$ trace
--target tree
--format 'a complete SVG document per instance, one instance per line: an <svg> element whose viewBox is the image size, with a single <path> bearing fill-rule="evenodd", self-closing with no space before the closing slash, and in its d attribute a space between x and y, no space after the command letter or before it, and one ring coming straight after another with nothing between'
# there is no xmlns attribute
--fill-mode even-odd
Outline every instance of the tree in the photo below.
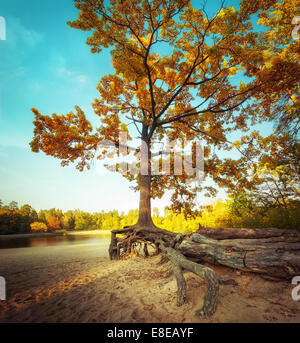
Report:
<svg viewBox="0 0 300 343"><path fill-rule="evenodd" d="M69 230L74 230L75 228L75 216L73 212L74 211L66 211L62 217L62 225L64 229Z"/></svg>
<svg viewBox="0 0 300 343"><path fill-rule="evenodd" d="M45 224L47 223L46 216L46 210L40 210L38 213L38 217L39 221L41 221L45 223Z"/></svg>
<svg viewBox="0 0 300 343"><path fill-rule="evenodd" d="M76 113L72 112L65 115L43 115L33 107L35 129L31 147L34 152L42 151L47 154L61 159L63 166L75 161L79 170L89 167L92 158L102 158L110 147L120 148L127 153L140 154L140 171L137 175L125 174L130 181L138 181L135 189L140 191L139 216L136 224L126 229L129 236L143 231L148 233L138 239L151 241L173 261L178 279L182 280L180 272L182 267L193 269L195 265L190 264L172 248L175 244L174 235L156 227L151 219L151 198L161 197L166 190L173 190L171 209L176 212L191 215L194 208L197 190L205 189L209 192L214 192L214 188L188 183L191 178L184 165L184 172L179 175L175 174L175 152L170 156L172 175L153 175L151 163L157 156L153 151L154 140L167 140L172 141L182 139L193 142L200 138L205 141L206 149L204 153L206 178L210 178L220 186L239 191L252 187L247 173L252 165L250 157L239 149L239 144L230 142L227 135L236 130L248 131L249 120L253 124L270 118L272 101L280 99L268 95L278 92L277 83L287 45L293 45L287 40L283 46L275 39L271 45L267 45L267 34L275 30L272 23L264 22L270 27L267 33L256 31L251 23L251 15L258 13L262 15L278 4L274 1L242 1L239 9L221 6L214 16L209 16L204 8L199 9L193 8L189 0L114 0L108 4L101 0L75 0L75 6L80 12L77 20L69 23L70 27L92 32L87 41L93 53L100 53L103 48L110 48L115 74L106 75L100 81L97 88L101 97L93 102L93 107L101 122L100 127L94 129L81 108L76 106ZM212 270L197 266L195 270L208 281L209 287L202 314L211 314L215 309L215 301L211 300L217 293L217 279ZM280 92L280 96L286 95L299 79L288 69L296 63L285 65L283 77L284 86ZM131 147L119 137L122 130L131 138L127 127L132 124L141 140L141 148ZM235 147L242 153L241 159L235 160L216 155L219 149L230 150ZM112 238L111 255L119 254L117 239ZM123 243L122 250L126 252L134 241L127 237ZM270 60L270 53L276 50L279 59ZM104 141L109 143L99 150L99 144ZM251 146L251 137L243 143ZM161 150L158 156L164 156L167 151ZM243 76L243 82L237 83L238 78ZM185 299L181 293L179 304ZM195 168L195 158L190 164ZM197 153L194 147L193 156ZM270 77L274 73L277 78Z"/></svg>
<svg viewBox="0 0 300 343"><path fill-rule="evenodd" d="M74 229L78 230L82 230L95 229L95 224L92 215L88 213L80 211L75 211L74 222Z"/></svg>
<svg viewBox="0 0 300 343"><path fill-rule="evenodd" d="M98 144L104 140L113 142L115 146L120 147L119 134L126 124L135 124L145 149L141 168L143 172L137 177L140 199L138 226L152 226L150 198L163 195L163 190L174 189L173 209L181 212L182 207L189 213L195 197L194 189L187 187L187 175L152 177L150 158L152 141L165 137L172 139L182 138L192 140L199 135L207 141L207 145L220 147L226 143L225 134L244 126L248 115L245 111L238 111L241 105L247 101L262 84L254 82L243 83L237 86L230 79L242 69L252 76L248 70L249 58L257 55L260 49L254 42L258 34L252 31L252 26L239 11L232 7L221 8L214 17L209 18L204 10L195 10L187 0L171 1L127 1L118 1L108 8L102 1L83 0L75 2L76 7L81 11L78 20L68 24L73 27L94 32L87 42L92 48L92 53L100 52L102 47L112 47L112 60L116 73L102 78L99 83L98 88L101 98L95 100L93 107L102 124L97 130L93 130L83 111L76 105L76 113L71 112L66 115L43 116L35 108L35 135L31 145L34 152L41 151L62 159L63 165L79 160L77 167L81 170L88 166L89 162L97 153ZM205 170L218 184L225 185L231 182L220 177L218 168L237 170L237 164L230 160L221 161L207 149ZM169 55L157 54L164 43L169 45Z"/></svg>
<svg viewBox="0 0 300 343"><path fill-rule="evenodd" d="M60 230L61 228L59 220L56 216L52 215L50 215L47 220L47 225L50 231L51 230Z"/></svg>
<svg viewBox="0 0 300 343"><path fill-rule="evenodd" d="M20 208L20 213L24 216L29 218L30 222L34 222L38 220L38 216L36 212L30 205L26 204Z"/></svg>
<svg viewBox="0 0 300 343"><path fill-rule="evenodd" d="M8 206L10 211L14 211L18 210L19 206L18 208L18 203L15 201L11 201Z"/></svg>
<svg viewBox="0 0 300 343"><path fill-rule="evenodd" d="M34 222L30 224L31 230L33 232L46 232L48 229L46 224L39 222Z"/></svg>

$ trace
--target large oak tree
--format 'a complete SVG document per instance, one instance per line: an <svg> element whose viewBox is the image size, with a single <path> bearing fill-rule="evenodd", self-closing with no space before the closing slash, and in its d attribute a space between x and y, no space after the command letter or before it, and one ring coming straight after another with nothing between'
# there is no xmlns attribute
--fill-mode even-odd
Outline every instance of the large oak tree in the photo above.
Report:
<svg viewBox="0 0 300 343"><path fill-rule="evenodd" d="M257 154L252 141L257 140L266 145L265 141L258 133L246 135L237 142L231 142L227 135L237 130L248 132L251 125L271 118L273 114L289 104L297 94L299 75L299 44L283 34L293 30L291 22L296 1L242 1L239 8L221 6L213 15L209 15L204 7L194 8L189 0L95 0L75 0L75 5L79 11L78 19L68 23L71 27L92 32L87 41L93 53L101 53L102 49L110 49L115 73L104 76L98 83L99 98L94 101L92 106L99 119L99 127L93 128L80 107L65 115L43 115L35 108L34 136L31 146L34 152L42 151L49 155L62 159L63 166L75 161L80 171L89 166L92 159L101 158L106 149L99 149L99 142L110 141L116 147L125 146L119 139L121 130L132 133L127 127L134 127L146 150L139 175L134 179L131 174L125 176L131 180L135 179L140 193L139 216L137 224L121 232L129 234L119 247L115 236L119 231L113 233L111 254L129 249L131 244L142 239L139 235L146 230L147 236L143 235L144 240L153 242L173 261L179 287L178 304L185 300L185 286L180 268L190 269L207 280L208 288L203 308L198 314L210 315L215 311L218 279L212 270L188 260L173 247L182 239L172 233L155 227L151 218L151 198L162 196L166 190L173 190L172 209L191 215L197 190L203 190L204 186L193 187L188 181L191 175L151 175L152 146L154 141L167 139L171 141L181 139L191 141L201 139L205 144L204 160L205 177L228 189L238 191L252 187L249 171ZM221 150L228 150L239 149L241 155L240 159L223 158ZM253 23L253 15L258 15L266 30L260 30ZM275 27L280 20L285 20L284 27ZM273 149L280 149L280 145L273 139ZM140 152L140 148L128 147L129 151ZM270 13L275 13L275 20L269 18ZM214 192L213 187L206 187L208 192Z"/></svg>

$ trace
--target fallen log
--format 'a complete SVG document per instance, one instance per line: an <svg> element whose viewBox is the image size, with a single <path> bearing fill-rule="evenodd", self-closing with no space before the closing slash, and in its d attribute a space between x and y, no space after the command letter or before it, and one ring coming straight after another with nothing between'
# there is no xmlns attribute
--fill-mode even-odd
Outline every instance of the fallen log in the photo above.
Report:
<svg viewBox="0 0 300 343"><path fill-rule="evenodd" d="M286 279L290 280L293 276L300 275L300 233L295 230L281 230L272 228L266 229L210 229L201 227L196 232L185 238L177 248L182 253L186 256L196 259L201 263L206 262L215 265L222 265L244 271L257 273L264 277L276 279Z"/></svg>
<svg viewBox="0 0 300 343"><path fill-rule="evenodd" d="M200 224L196 233L200 234L206 237L215 239L219 240L226 239L235 239L242 238L240 239L247 238L251 239L266 238L275 238L279 241L287 241L285 242L294 241L300 241L300 231L294 230L283 230L275 228L268 228L260 229L250 228L252 229L246 228L210 228L202 227Z"/></svg>

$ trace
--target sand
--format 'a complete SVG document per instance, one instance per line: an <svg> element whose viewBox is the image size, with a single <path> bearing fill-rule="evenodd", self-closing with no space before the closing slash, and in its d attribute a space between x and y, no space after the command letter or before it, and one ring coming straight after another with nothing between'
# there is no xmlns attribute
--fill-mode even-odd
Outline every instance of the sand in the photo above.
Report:
<svg viewBox="0 0 300 343"><path fill-rule="evenodd" d="M194 312L202 306L205 284L200 278L189 272L186 273L188 302L180 307L176 307L176 283L172 274L170 262L158 266L160 255L146 259L135 257L121 261L110 261L107 252L109 240L104 239L102 243L93 245L82 242L73 245L9 249L0 249L0 275L6 277L7 301L0 301L0 322L116 322L174 322L178 323L217 322L300 322L300 302L293 301L291 295L292 285L288 282L275 282L267 281L254 274L242 273L223 267L213 267L216 272L226 278L232 278L237 282L237 286L221 285L217 311L210 319L202 319L194 316Z"/></svg>

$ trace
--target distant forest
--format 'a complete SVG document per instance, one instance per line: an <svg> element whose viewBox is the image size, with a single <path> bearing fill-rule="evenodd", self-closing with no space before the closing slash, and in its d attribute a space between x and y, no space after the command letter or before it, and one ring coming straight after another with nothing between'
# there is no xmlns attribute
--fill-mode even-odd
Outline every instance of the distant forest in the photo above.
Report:
<svg viewBox="0 0 300 343"><path fill-rule="evenodd" d="M300 229L300 209L298 201L290 202L288 207L280 207L275 205L263 206L256 201L241 193L234 196L231 200L217 201L214 204L202 207L194 218L186 218L183 213L174 213L166 207L162 214L157 207L152 210L153 220L156 225L171 231L185 233L191 232L197 230L200 225L206 227L243 227L252 228L275 227L285 229ZM138 210L131 210L126 214L117 210L106 212L102 211L94 213L91 213L79 210L71 210L64 212L62 210L54 208L37 212L34 208L27 204L19 206L17 202L13 201L6 205L0 200L0 234L28 233L33 232L51 232L63 230L67 231L76 230L110 230L119 228L136 223L138 216Z"/></svg>

